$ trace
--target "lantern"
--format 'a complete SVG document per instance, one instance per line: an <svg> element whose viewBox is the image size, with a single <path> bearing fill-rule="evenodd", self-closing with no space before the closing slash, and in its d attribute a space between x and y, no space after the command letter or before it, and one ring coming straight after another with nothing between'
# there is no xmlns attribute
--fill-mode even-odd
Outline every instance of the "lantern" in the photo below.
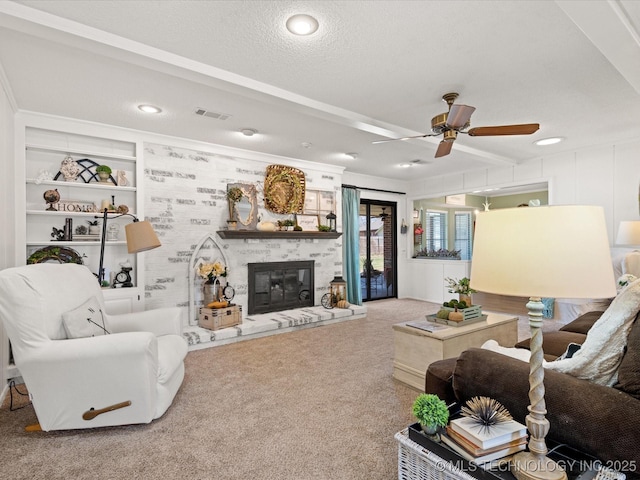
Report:
<svg viewBox="0 0 640 480"><path fill-rule="evenodd" d="M340 308L348 308L350 305L347 300L346 285L346 281L340 276L336 276L330 283L330 289L329 293L324 294L321 300L321 305L326 308L331 309L335 307Z"/></svg>
<svg viewBox="0 0 640 480"><path fill-rule="evenodd" d="M330 231L332 232L336 232L336 215L332 212L331 212L325 216L328 221L328 226L330 227Z"/></svg>

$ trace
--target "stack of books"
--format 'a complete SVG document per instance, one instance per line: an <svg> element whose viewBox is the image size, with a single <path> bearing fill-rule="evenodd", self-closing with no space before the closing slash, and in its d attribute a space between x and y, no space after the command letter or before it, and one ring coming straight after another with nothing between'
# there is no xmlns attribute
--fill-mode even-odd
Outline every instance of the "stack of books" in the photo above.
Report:
<svg viewBox="0 0 640 480"><path fill-rule="evenodd" d="M491 464L525 449L527 445L527 433L526 426L513 420L494 425L487 429L480 425L475 420L468 417L462 417L451 420L446 429L446 433L441 436L443 442L462 457L479 465Z"/></svg>

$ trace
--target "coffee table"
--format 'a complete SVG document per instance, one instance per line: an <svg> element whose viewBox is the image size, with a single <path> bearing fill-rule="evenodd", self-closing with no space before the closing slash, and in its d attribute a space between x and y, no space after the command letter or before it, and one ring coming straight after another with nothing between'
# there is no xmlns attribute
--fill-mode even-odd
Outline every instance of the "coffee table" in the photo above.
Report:
<svg viewBox="0 0 640 480"><path fill-rule="evenodd" d="M424 392L426 370L431 363L447 358L456 357L465 350L474 347L480 347L486 340L493 339L503 346L514 346L518 340L517 325L518 317L490 312L485 312L487 320L458 327L451 327L433 332L429 332L407 325L410 321L425 320L425 317L393 325L394 337L394 350L393 375L397 380Z"/></svg>

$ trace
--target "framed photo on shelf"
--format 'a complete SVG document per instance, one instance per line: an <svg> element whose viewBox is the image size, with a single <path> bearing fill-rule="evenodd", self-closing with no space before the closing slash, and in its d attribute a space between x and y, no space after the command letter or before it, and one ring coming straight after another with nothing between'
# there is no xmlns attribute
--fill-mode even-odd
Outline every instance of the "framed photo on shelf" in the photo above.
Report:
<svg viewBox="0 0 640 480"><path fill-rule="evenodd" d="M298 214L297 217L297 224L301 227L303 231L318 231L319 220L318 215L314 215Z"/></svg>

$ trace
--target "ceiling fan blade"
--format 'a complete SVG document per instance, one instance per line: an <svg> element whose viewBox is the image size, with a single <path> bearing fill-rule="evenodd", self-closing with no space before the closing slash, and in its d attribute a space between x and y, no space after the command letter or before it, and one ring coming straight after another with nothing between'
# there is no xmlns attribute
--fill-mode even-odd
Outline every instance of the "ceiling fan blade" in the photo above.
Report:
<svg viewBox="0 0 640 480"><path fill-rule="evenodd" d="M475 107L465 105L453 104L450 109L449 113L448 113L446 125L452 128L456 129L464 127L469 121L472 114L475 110Z"/></svg>
<svg viewBox="0 0 640 480"><path fill-rule="evenodd" d="M377 144L389 142L394 141L403 141L411 139L419 138L423 138L432 136L436 136L433 134L422 134L424 135L411 136L392 139L388 139L376 141L372 142L372 144Z"/></svg>
<svg viewBox="0 0 640 480"><path fill-rule="evenodd" d="M453 141L446 141L444 140L439 143L439 145L435 155L435 158L437 158L448 155L451 152L453 144Z"/></svg>
<svg viewBox="0 0 640 480"><path fill-rule="evenodd" d="M471 136L488 136L511 135L527 135L535 133L539 128L540 124L536 123L531 124L526 124L512 125L498 126L478 127L472 128L465 133Z"/></svg>

